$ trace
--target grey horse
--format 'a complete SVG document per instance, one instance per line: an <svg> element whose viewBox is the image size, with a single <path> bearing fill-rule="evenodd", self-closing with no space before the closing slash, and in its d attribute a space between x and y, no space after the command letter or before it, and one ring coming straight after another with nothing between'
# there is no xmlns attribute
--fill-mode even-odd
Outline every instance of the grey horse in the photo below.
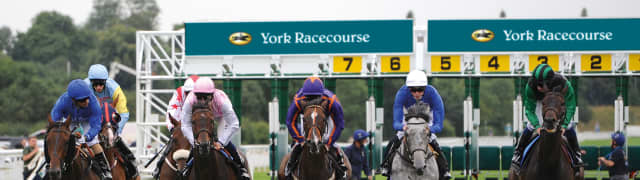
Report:
<svg viewBox="0 0 640 180"><path fill-rule="evenodd" d="M415 105L411 106L405 116L407 127L402 143L396 152L392 162L393 163L391 177L392 180L415 180L419 179L424 180L438 180L439 174L434 152L428 145L431 141L430 136L429 122L431 118L428 114L429 110L429 105L422 103L416 103Z"/></svg>

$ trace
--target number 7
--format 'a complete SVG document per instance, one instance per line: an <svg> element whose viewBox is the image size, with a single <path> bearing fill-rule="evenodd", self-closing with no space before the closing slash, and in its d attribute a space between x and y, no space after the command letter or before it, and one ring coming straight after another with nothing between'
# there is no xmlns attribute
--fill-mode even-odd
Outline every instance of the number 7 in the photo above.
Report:
<svg viewBox="0 0 640 180"><path fill-rule="evenodd" d="M345 70L346 71L348 71L353 61L353 58L351 57L344 57L343 61L348 61L348 64Z"/></svg>

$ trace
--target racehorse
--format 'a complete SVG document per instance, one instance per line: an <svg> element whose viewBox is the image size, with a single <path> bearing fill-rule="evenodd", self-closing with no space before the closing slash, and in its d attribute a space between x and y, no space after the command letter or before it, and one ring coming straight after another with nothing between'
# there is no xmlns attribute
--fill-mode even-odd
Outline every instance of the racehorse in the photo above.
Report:
<svg viewBox="0 0 640 180"><path fill-rule="evenodd" d="M551 179L561 179L565 180L584 179L584 168L580 168L579 176L574 176L574 172L571 161L571 154L566 140L563 136L561 129L561 123L564 121L566 112L564 96L567 90L567 86L562 89L556 88L552 91L546 93L542 101L542 108L543 120L542 129L540 132L538 142L532 146L527 156L524 160L518 173L517 167L511 166L509 174L509 179L513 180L517 179L522 180Z"/></svg>
<svg viewBox="0 0 640 180"><path fill-rule="evenodd" d="M45 139L45 154L49 160L49 167L45 179L62 180L73 180L77 179L90 180L100 180L99 176L91 170L90 163L90 157L85 154L80 152L80 148L76 146L76 139L81 138L73 135L69 127L71 123L71 116L67 117L65 122L60 121L58 122L54 122L49 115L48 122L49 122Z"/></svg>
<svg viewBox="0 0 640 180"><path fill-rule="evenodd" d="M214 114L210 109L208 104L196 103L193 107L193 115L191 121L195 140L193 154L194 159L193 166L193 172L197 179L239 179L240 172L232 167L233 162L219 151L214 149L214 142L218 142L217 134L214 128ZM241 153L240 156L244 156Z"/></svg>
<svg viewBox="0 0 640 180"><path fill-rule="evenodd" d="M181 123L169 114L170 121L174 127L171 133L171 139L166 145L169 149L168 154L165 159L161 159L160 161L164 161L159 176L159 180L189 179L196 179L193 173L190 174L188 178L182 176L181 172L183 172L186 166L189 154L191 150L191 146L189 142L182 132L181 127Z"/></svg>
<svg viewBox="0 0 640 180"><path fill-rule="evenodd" d="M292 173L292 179L311 180L331 180L336 179L336 168L340 168L337 163L338 160L332 159L336 157L329 154L338 152L331 152L323 142L323 136L328 128L325 106L326 108L329 101L318 98L308 102L303 101L301 104L304 110L302 119L305 136L305 141L302 145L302 151L299 158L299 162ZM287 178L284 174L284 170L290 157L290 153L282 159L278 174L279 180L286 180ZM347 179L351 179L351 168L348 160L345 159L344 162L348 169L346 171L347 175Z"/></svg>
<svg viewBox="0 0 640 180"><path fill-rule="evenodd" d="M119 117L116 112L112 116L103 114L102 121L102 127L98 137L100 141L100 145L104 148L104 152L108 163L111 170L113 180L123 180L127 179L126 172L124 166L123 167L124 160L118 151L117 147L115 147L115 133L118 127L117 124L119 121ZM105 103L105 105L110 107L111 105Z"/></svg>
<svg viewBox="0 0 640 180"><path fill-rule="evenodd" d="M409 107L406 115L405 116L407 129L403 138L402 143L396 152L392 162L393 163L392 168L391 179L431 179L435 180L439 179L439 173L435 156L435 151L429 146L431 133L429 126L429 122L431 119L429 116L429 106L421 101Z"/></svg>

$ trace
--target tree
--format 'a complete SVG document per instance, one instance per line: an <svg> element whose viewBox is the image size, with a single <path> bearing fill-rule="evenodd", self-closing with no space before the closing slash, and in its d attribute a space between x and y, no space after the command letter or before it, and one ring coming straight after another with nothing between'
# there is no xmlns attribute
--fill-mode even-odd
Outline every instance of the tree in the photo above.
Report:
<svg viewBox="0 0 640 180"><path fill-rule="evenodd" d="M155 29L158 23L157 21L160 10L155 0L126 0L127 10L129 16L124 19L126 25L133 27L138 30L151 30Z"/></svg>
<svg viewBox="0 0 640 180"><path fill-rule="evenodd" d="M115 24L120 23L122 16L120 0L94 0L93 10L90 15L86 27L93 30L103 30L108 28Z"/></svg>
<svg viewBox="0 0 640 180"><path fill-rule="evenodd" d="M0 52L6 54L8 54L11 50L13 44L14 38L13 40L12 32L10 28L6 26L2 26L4 27L0 28Z"/></svg>

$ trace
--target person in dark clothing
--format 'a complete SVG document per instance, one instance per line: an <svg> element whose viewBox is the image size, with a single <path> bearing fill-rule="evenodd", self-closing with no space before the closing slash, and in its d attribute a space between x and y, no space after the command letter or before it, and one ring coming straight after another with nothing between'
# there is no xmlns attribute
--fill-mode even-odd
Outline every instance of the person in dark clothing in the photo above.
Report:
<svg viewBox="0 0 640 180"><path fill-rule="evenodd" d="M354 131L353 137L354 141L353 144L346 148L345 148L344 152L348 158L351 164L352 174L352 180L361 180L361 171L364 171L365 175L366 175L368 180L372 180L373 179L367 157L366 149L364 147L368 142L369 134L365 131L361 129L357 129L359 130Z"/></svg>
<svg viewBox="0 0 640 180"><path fill-rule="evenodd" d="M611 180L624 180L629 179L628 174L627 168L628 166L628 162L623 148L625 141L625 137L623 133L619 132L616 132L611 135L612 140L611 145L613 151L604 157L598 157L598 165L602 166L603 165L607 167L609 172L609 176Z"/></svg>

